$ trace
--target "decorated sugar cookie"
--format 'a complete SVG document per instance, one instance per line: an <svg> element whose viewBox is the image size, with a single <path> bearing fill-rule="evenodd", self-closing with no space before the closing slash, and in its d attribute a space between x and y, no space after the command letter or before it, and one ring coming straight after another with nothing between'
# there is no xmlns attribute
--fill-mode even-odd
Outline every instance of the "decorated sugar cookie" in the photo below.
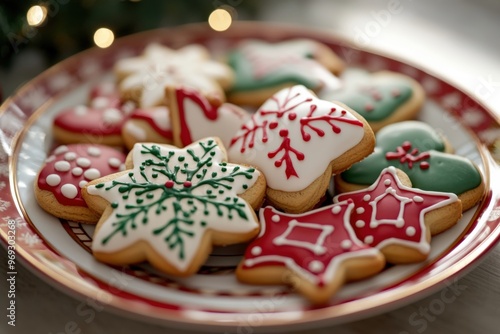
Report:
<svg viewBox="0 0 500 334"><path fill-rule="evenodd" d="M130 150L137 142L153 142L161 144L168 144L172 143L173 136L170 122L169 109L164 106L159 106L143 109L135 109L130 115L123 125L122 130L122 135L125 146Z"/></svg>
<svg viewBox="0 0 500 334"><path fill-rule="evenodd" d="M115 86L110 83L105 83L92 88L89 94L90 100L88 105L78 105L64 109L55 117L53 125L53 133L56 141L63 144L80 143L85 143L100 144L114 146L121 146L123 142L122 140L121 129L129 114L136 107L131 103L122 103Z"/></svg>
<svg viewBox="0 0 500 334"><path fill-rule="evenodd" d="M411 187L411 183L408 177L401 171L392 166L383 170L374 184L365 189L339 195L334 198L335 203L350 200L355 204L350 217L350 223L357 237L368 245L380 249L389 263L406 263L422 261L428 257L430 246L431 232L441 232L451 227L460 219L462 211L461 202L455 194L438 192L426 191Z"/></svg>
<svg viewBox="0 0 500 334"><path fill-rule="evenodd" d="M207 49L199 45L192 44L175 51L159 44L151 44L145 48L141 56L119 60L115 65L114 71L119 80L119 86L122 98L136 102L140 107L144 108L162 105L166 105L165 96L165 87L170 86L185 86L199 90L216 100L221 101L225 100L224 89L230 86L233 80L232 70L225 64L211 60Z"/></svg>
<svg viewBox="0 0 500 334"><path fill-rule="evenodd" d="M248 241L259 233L259 225L254 210L261 205L265 190L265 178L254 168L227 163L225 150L217 138L206 138L181 149L173 146L148 143L137 143L127 158L127 171L93 181L84 188L83 195L90 207L102 214L93 237L92 251L97 260L116 265L122 265L146 261L165 273L182 276L192 275L204 263L213 245L227 245Z"/></svg>
<svg viewBox="0 0 500 334"><path fill-rule="evenodd" d="M384 257L377 249L362 243L356 236L350 224L349 219L354 206L353 201L346 201L320 208L300 215L284 214L271 207L267 207L260 210L260 219L262 227L259 236L249 244L243 258L236 271L237 278L244 283L257 284L287 284L305 296L314 303L319 304L326 303L330 298L345 282L361 279L376 274L384 268L385 262Z"/></svg>
<svg viewBox="0 0 500 334"><path fill-rule="evenodd" d="M235 81L229 93L229 101L241 105L259 106L272 95L283 88L299 84L315 91L329 91L338 89L341 85L336 75L343 70L344 64L328 47L315 41L304 39L296 39L275 43L269 43L258 40L246 40L242 42L230 53L228 62L235 71Z"/></svg>
<svg viewBox="0 0 500 334"><path fill-rule="evenodd" d="M378 72L373 74L351 70L344 73L341 79L343 84L341 89L319 96L323 99L342 102L354 110L366 119L375 132L384 126L389 124L412 119L418 114L425 100L425 94L423 89L420 84L411 78L402 74L386 71Z"/></svg>
<svg viewBox="0 0 500 334"><path fill-rule="evenodd" d="M375 182L383 169L389 166L393 166L404 171L410 179L413 187L429 191L450 192L458 195L462 203L463 210L467 210L476 204L483 197L484 183L480 172L474 163L463 157L448 153L449 149L446 140L429 125L418 121L407 121L386 126L378 132L376 138L377 145L373 154L362 161L353 165L350 169L335 178L337 189L341 192L351 191L367 187Z"/></svg>
<svg viewBox="0 0 500 334"><path fill-rule="evenodd" d="M325 194L332 174L341 172L373 151L374 137L372 130L362 118L345 106L319 99L304 86L295 86L281 90L266 101L252 117L233 137L228 153L231 161L257 166L264 174L268 182L267 198L271 204L288 212L297 213L304 212L314 207Z"/></svg>
<svg viewBox="0 0 500 334"><path fill-rule="evenodd" d="M198 91L183 87L179 88L171 87L167 89L167 94L169 101L172 123L174 143L176 146L183 147L202 138L215 135L219 137L225 146L229 146L232 138L241 127L250 118L250 114L238 106L229 103L217 104L213 104L204 96Z"/></svg>
<svg viewBox="0 0 500 334"><path fill-rule="evenodd" d="M88 144L59 145L49 156L37 176L34 186L35 197L42 208L55 216L64 219L87 223L96 223L100 216L89 209L81 194L81 188L92 180L124 170L125 154L107 146Z"/></svg>

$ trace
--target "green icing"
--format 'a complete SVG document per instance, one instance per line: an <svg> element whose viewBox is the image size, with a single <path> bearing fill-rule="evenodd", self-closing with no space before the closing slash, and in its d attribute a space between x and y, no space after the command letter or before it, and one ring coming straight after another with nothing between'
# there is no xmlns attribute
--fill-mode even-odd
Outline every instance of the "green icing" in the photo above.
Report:
<svg viewBox="0 0 500 334"><path fill-rule="evenodd" d="M377 136L377 146L372 154L362 161L353 165L350 169L341 174L342 179L349 183L365 185L370 185L374 183L383 169L389 166L393 166L402 170L408 175L414 187L431 191L451 192L459 195L480 185L482 181L481 175L473 163L468 159L455 155L443 152L445 147L437 132L430 126L424 123L415 121L409 121L387 126L380 130ZM411 142L411 151L416 148L419 152L413 153L413 157L422 156L420 160L413 162L411 169L408 162L401 163L400 159L387 159L387 152L396 152L398 147L402 146L406 142ZM428 169L424 165L428 163Z"/></svg>
<svg viewBox="0 0 500 334"><path fill-rule="evenodd" d="M177 250L180 259L184 259L185 246L189 238L195 235L197 226L206 227L207 221L197 222L192 216L199 211L208 216L210 207L215 209L215 214L220 217L225 216L229 219L233 218L235 214L243 220L248 220L245 209L247 204L236 195L232 194L222 199L212 194L214 190L223 193L232 189L232 185L236 179L252 179L256 169L237 167L230 169L226 168L227 164L213 161L213 153L218 144L211 140L206 142L199 142L204 152L201 156L197 156L192 149L186 151L195 162L194 166L186 163L181 167L174 162L186 160L184 156L175 157L175 153L171 151L167 156L162 155L159 147L155 145L150 147L142 145L141 155L149 157L142 161L138 171L145 182L138 182L133 172L127 174L129 179L127 182L114 180L107 183L104 191L117 191L122 198L126 199L133 195L136 200L120 206L123 211L114 213L116 220L112 223L113 229L111 233L102 239L102 244L106 244L117 234L125 236L132 230L136 229L139 224L148 224L151 211L157 216L165 217L165 222L153 230L153 234L162 238L171 250ZM169 181L159 184L149 179L150 173L161 174L167 177ZM220 170L227 169L210 178L207 166L214 163L218 166ZM195 190L201 187L210 188L200 194L195 194ZM179 173L185 175L185 181L178 181ZM170 206L165 205L166 200L175 199ZM119 207L118 203L114 203L110 206L114 209Z"/></svg>
<svg viewBox="0 0 500 334"><path fill-rule="evenodd" d="M254 69L249 61L240 50L235 50L230 53L228 57L228 63L233 69L235 73L235 80L233 84L232 91L248 91L274 87L283 84L290 83L301 84L312 90L318 86L319 82L309 75L309 73L299 73L296 71L288 71L282 68L272 71L266 75L256 78ZM308 58L306 53L303 58Z"/></svg>
<svg viewBox="0 0 500 334"><path fill-rule="evenodd" d="M403 82L399 83L366 85L348 85L342 90L331 95L331 99L342 102L356 111L368 121L380 121L390 116L402 105L409 100L413 92L411 86Z"/></svg>

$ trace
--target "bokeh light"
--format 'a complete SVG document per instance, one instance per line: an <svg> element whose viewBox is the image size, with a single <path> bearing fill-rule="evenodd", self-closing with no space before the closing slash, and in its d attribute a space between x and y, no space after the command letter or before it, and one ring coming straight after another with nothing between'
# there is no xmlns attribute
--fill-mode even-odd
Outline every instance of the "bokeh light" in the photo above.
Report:
<svg viewBox="0 0 500 334"><path fill-rule="evenodd" d="M216 31L224 31L228 29L231 25L232 23L232 16L227 10L220 8L215 10L209 15L208 22L211 28Z"/></svg>
<svg viewBox="0 0 500 334"><path fill-rule="evenodd" d="M110 46L114 41L114 34L110 29L106 28L98 28L94 34L93 38L94 42L98 47L102 48L106 48Z"/></svg>

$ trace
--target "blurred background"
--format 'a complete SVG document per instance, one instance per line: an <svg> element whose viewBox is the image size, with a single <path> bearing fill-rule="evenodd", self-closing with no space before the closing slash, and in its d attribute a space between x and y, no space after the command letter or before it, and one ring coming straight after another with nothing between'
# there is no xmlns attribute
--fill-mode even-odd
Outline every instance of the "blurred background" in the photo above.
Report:
<svg viewBox="0 0 500 334"><path fill-rule="evenodd" d="M500 0L419 0L314 0L310 1L294 0L198 0L176 1L146 0L0 0L0 81L4 98L9 95L20 85L51 65L79 51L94 46L109 47L116 38L136 32L156 28L196 22L207 22L211 14L214 22L225 21L219 29L225 29L233 22L241 20L253 20L290 23L323 29L347 37L360 47L383 49L414 63L428 68L467 86L473 90L486 81L493 87L500 78L500 44L497 33L500 29ZM500 102L492 93L485 102ZM224 12L230 16L220 15Z"/></svg>

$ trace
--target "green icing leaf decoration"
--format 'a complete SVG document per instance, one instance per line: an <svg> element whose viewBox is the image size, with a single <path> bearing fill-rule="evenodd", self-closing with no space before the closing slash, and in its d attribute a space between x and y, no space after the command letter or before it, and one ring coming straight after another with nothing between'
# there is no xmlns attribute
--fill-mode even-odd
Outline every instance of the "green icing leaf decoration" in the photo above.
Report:
<svg viewBox="0 0 500 334"><path fill-rule="evenodd" d="M248 186L248 180L255 178L255 169L225 163L220 161L222 154L215 140L209 139L198 143L195 147L186 150L178 149L166 152L157 145L140 144L140 165L134 167L131 172L106 183L96 186L105 198L112 198L116 197L124 199L125 204L115 202L111 205L113 212L105 223L112 225L110 231L100 239L103 246L107 244L118 235L125 237L142 225L155 224L151 229L153 238L161 238L169 250L176 253L180 261L186 258L186 247L197 233L201 233L213 223L219 221L222 217L231 220L231 224L242 224L249 221L248 204L237 195L236 191L243 192ZM238 222L233 218L239 217Z"/></svg>

